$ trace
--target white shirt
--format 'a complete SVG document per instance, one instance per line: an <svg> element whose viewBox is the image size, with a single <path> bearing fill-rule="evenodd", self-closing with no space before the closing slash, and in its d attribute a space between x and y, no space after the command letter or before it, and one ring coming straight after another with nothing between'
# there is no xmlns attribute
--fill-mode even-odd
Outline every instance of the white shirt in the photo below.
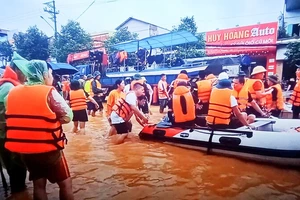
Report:
<svg viewBox="0 0 300 200"><path fill-rule="evenodd" d="M129 105L137 106L137 97L135 93L134 92L130 92L126 95L125 100ZM115 111L112 111L111 116L112 125L113 124L119 124L125 122Z"/></svg>
<svg viewBox="0 0 300 200"><path fill-rule="evenodd" d="M123 90L126 95L130 90L130 84L127 84L124 88L124 90Z"/></svg>
<svg viewBox="0 0 300 200"><path fill-rule="evenodd" d="M238 104L238 103L236 99L233 95L230 96L231 106L232 108L239 105Z"/></svg>

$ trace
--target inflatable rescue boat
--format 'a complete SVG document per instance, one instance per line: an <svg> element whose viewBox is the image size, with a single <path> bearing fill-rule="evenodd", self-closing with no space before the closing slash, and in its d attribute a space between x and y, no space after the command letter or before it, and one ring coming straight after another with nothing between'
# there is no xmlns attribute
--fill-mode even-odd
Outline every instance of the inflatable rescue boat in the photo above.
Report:
<svg viewBox="0 0 300 200"><path fill-rule="evenodd" d="M188 127L183 128L177 127L173 127L169 122L161 122L158 124L145 126L142 130L139 135L141 139L150 140L154 140L186 148L201 150L210 153L245 159L274 164L292 166L290 167L300 166L300 120L284 119L272 119L260 118L250 125L254 127L252 130L247 127L241 127L237 129L212 129L208 127L196 127L198 128Z"/></svg>

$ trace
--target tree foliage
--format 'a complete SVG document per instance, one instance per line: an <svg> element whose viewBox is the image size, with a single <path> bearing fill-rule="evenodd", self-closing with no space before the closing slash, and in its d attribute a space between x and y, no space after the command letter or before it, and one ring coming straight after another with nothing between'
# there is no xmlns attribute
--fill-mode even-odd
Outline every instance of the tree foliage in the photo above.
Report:
<svg viewBox="0 0 300 200"><path fill-rule="evenodd" d="M58 62L66 62L68 54L92 49L92 41L91 37L85 30L81 28L79 23L74 21L70 21L64 26L62 26L60 33L57 38L54 42L53 48L51 48L51 54L56 58Z"/></svg>
<svg viewBox="0 0 300 200"><path fill-rule="evenodd" d="M12 56L13 51L12 46L8 41L3 41L5 42L0 42L0 55L3 56L9 57Z"/></svg>
<svg viewBox="0 0 300 200"><path fill-rule="evenodd" d="M198 42L186 44L179 45L174 48L176 51L176 56L182 58L193 58L206 56L205 55L204 47L205 48L204 34L200 33L197 33L198 28L194 19L194 16L190 17L187 17L181 18L181 21L178 27L173 27L173 31L180 31L185 30L193 34L198 38Z"/></svg>
<svg viewBox="0 0 300 200"><path fill-rule="evenodd" d="M290 65L300 64L300 42L293 42L295 43L291 43L287 45L287 52L285 54L287 57L288 61Z"/></svg>
<svg viewBox="0 0 300 200"><path fill-rule="evenodd" d="M173 27L173 31L178 31L185 30L195 35L197 32L197 30L198 28L194 19L194 16L190 17L186 16L187 17L181 18L180 23L178 26L179 27Z"/></svg>
<svg viewBox="0 0 300 200"><path fill-rule="evenodd" d="M16 49L19 54L25 58L30 60L33 59L39 59L44 60L48 59L49 55L48 44L48 37L41 31L35 26L31 27L30 26L26 32L27 33L18 32L20 33L14 34L13 38L15 43Z"/></svg>
<svg viewBox="0 0 300 200"><path fill-rule="evenodd" d="M279 24L277 37L278 39L285 38L289 37L289 36L286 31L286 23L284 21L284 17L283 12L278 18L279 20Z"/></svg>
<svg viewBox="0 0 300 200"><path fill-rule="evenodd" d="M132 40L136 40L138 38L138 34L136 33L132 33L127 29L129 28L125 27L118 30L106 41L105 42L105 47L108 51L110 53L114 52L116 49L115 50L112 46L119 43L128 41Z"/></svg>

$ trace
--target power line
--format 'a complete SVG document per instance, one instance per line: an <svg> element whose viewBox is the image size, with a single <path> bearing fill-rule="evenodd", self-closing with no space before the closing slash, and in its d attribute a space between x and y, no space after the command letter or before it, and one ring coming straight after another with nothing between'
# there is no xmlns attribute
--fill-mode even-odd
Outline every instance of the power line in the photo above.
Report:
<svg viewBox="0 0 300 200"><path fill-rule="evenodd" d="M76 21L90 8L95 2L95 0L81 13L77 18Z"/></svg>

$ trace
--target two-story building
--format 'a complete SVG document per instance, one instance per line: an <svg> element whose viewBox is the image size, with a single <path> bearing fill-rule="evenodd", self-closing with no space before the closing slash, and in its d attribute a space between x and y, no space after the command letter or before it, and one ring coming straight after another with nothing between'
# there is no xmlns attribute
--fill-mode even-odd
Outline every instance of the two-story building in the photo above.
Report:
<svg viewBox="0 0 300 200"><path fill-rule="evenodd" d="M277 43L276 64L277 62L277 74L279 75L281 79L285 79L286 80L290 78L295 76L294 72L297 68L294 66L290 66L286 59L285 53L286 53L288 44L294 42L300 42L300 0L285 0L285 2L283 16L280 23L285 24L286 28L286 32L288 36L288 38L283 38L278 40Z"/></svg>
<svg viewBox="0 0 300 200"><path fill-rule="evenodd" d="M138 34L138 38L141 39L148 37L149 37L171 32L170 31L170 30L141 20L131 17L130 17L126 20L116 28L116 30L120 30L122 28L127 27L128 31L129 31L132 33L136 33Z"/></svg>

